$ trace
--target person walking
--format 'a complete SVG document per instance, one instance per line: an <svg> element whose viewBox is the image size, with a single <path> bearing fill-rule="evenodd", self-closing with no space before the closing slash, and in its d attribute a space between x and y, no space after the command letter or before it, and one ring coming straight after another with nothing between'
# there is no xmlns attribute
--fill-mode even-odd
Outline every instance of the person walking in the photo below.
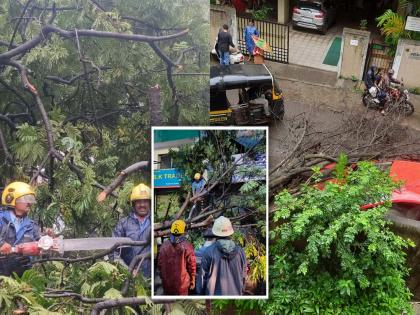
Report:
<svg viewBox="0 0 420 315"><path fill-rule="evenodd" d="M242 247L234 243L230 237L234 232L231 222L228 218L220 215L215 221L212 228L212 232L215 236L217 240L204 251L201 261L201 266L200 271L202 275L202 287L199 289L200 295L221 295L238 296L243 295L245 279L247 272L247 263L245 253Z"/></svg>
<svg viewBox="0 0 420 315"><path fill-rule="evenodd" d="M220 63L223 66L229 66L230 62L230 46L234 48L236 47L233 43L231 34L229 32L229 28L227 24L224 24L218 34L217 42L218 46Z"/></svg>
<svg viewBox="0 0 420 315"><path fill-rule="evenodd" d="M260 36L258 31L255 25L255 21L253 20L249 20L249 23L244 30L244 37L246 45L246 49L249 55L248 60L246 61L251 61L252 55L253 57L253 52L255 47L255 43L252 37L253 36Z"/></svg>
<svg viewBox="0 0 420 315"><path fill-rule="evenodd" d="M117 252L117 256L120 256L128 266L137 255L151 253L151 241L150 237L151 221L150 217L151 199L151 193L150 188L146 185L141 183L133 188L130 197L132 209L131 213L126 217L122 218L117 224L113 232L113 237L128 237L135 241L149 241L149 245L143 246L132 246L120 248L119 252ZM149 278L151 277L151 259L149 257L144 259L140 268L144 277Z"/></svg>
<svg viewBox="0 0 420 315"><path fill-rule="evenodd" d="M193 247L190 242L187 241L184 235L186 225L183 220L177 220L172 223L170 238L161 245L158 255L158 266L164 292L164 295L188 295L189 291L195 289L196 271L196 259Z"/></svg>

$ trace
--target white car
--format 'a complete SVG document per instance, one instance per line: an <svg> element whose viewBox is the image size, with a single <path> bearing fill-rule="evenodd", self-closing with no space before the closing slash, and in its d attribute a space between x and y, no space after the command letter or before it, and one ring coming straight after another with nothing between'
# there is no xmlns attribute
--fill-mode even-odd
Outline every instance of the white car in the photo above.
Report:
<svg viewBox="0 0 420 315"><path fill-rule="evenodd" d="M230 64L243 64L244 62L244 58L243 54L238 50L240 49L234 49L230 48ZM216 60L220 60L219 53L217 47L218 46L217 39L216 40L214 46L211 52L211 54L215 56L218 59Z"/></svg>

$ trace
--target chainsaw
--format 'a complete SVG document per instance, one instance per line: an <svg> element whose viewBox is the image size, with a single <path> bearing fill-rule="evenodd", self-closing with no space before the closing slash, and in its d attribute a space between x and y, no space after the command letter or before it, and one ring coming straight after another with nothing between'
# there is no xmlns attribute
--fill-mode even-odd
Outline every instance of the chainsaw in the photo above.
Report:
<svg viewBox="0 0 420 315"><path fill-rule="evenodd" d="M112 237L90 238L66 239L62 236L55 238L46 235L41 237L38 241L23 243L12 247L12 251L11 254L18 254L28 256L39 256L42 252L51 251L57 252L62 255L64 252L79 251L104 250L108 250L118 243L127 242L131 242L132 240L126 237ZM131 245L121 246L122 247L130 246Z"/></svg>

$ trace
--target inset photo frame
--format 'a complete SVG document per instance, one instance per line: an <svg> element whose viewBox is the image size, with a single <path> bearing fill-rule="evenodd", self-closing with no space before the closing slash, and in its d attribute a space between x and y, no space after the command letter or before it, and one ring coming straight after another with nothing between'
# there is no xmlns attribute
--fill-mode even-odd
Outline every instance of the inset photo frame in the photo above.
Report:
<svg viewBox="0 0 420 315"><path fill-rule="evenodd" d="M268 127L152 127L152 188L153 196L152 203L153 241L152 264L152 298L169 299L268 299Z"/></svg>

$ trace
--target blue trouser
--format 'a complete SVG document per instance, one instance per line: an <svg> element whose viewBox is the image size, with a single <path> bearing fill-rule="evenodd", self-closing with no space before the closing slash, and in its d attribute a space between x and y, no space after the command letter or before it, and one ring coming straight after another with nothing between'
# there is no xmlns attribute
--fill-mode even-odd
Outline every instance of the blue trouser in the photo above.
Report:
<svg viewBox="0 0 420 315"><path fill-rule="evenodd" d="M377 96L377 97L380 101L381 103L385 101L387 97L387 93L383 90L379 90Z"/></svg>
<svg viewBox="0 0 420 315"><path fill-rule="evenodd" d="M223 65L224 65L228 66L230 63L230 56L229 52L225 52L219 51L220 60L220 64Z"/></svg>

